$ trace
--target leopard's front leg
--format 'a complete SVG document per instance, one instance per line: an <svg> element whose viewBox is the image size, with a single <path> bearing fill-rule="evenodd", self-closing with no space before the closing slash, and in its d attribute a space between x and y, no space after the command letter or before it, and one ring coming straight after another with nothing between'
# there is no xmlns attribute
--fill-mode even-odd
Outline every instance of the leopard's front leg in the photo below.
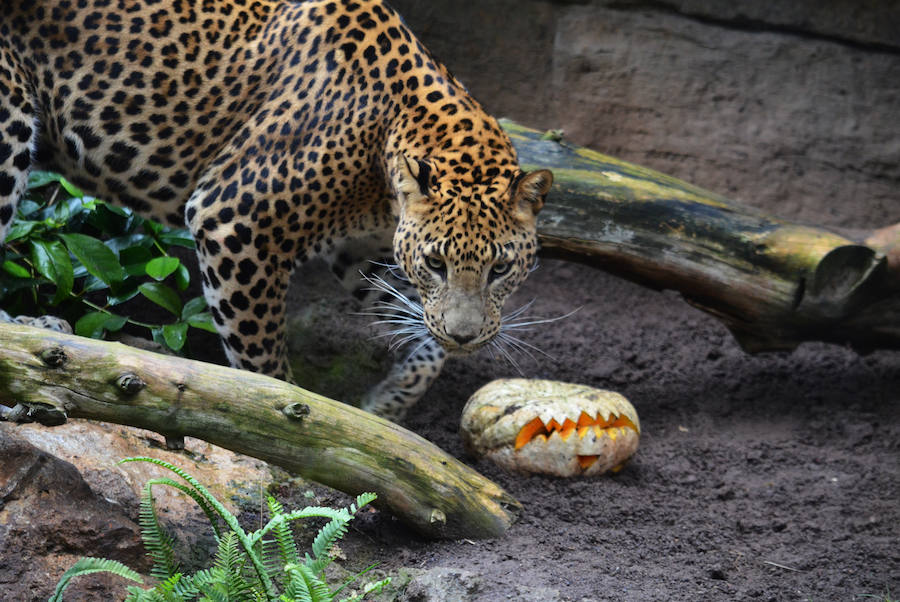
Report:
<svg viewBox="0 0 900 602"><path fill-rule="evenodd" d="M291 370L287 355L286 336L286 299L289 281L297 256L297 240L279 235L268 209L273 204L265 199L239 199L232 190L236 189L237 175L231 180L222 177L221 172L211 172L206 180L209 184L201 184L186 205L186 221L195 239L205 297L231 366L291 381Z"/></svg>
<svg viewBox="0 0 900 602"><path fill-rule="evenodd" d="M362 408L381 416L396 421L402 419L406 413L425 393L439 375L448 355L437 341L429 335L422 319L420 295L393 263L391 238L394 233L391 229L346 241L325 258L332 271L346 290L363 303L364 313L374 316L376 322L382 322L387 336L393 333L398 340L405 337L410 340L396 352L395 362L385 378L367 392L362 401Z"/></svg>
<svg viewBox="0 0 900 602"><path fill-rule="evenodd" d="M422 397L430 386L439 375L447 357L446 353L437 341L430 338L411 352L403 356L393 366L386 377L366 394L363 400L362 408L385 418L395 421L401 420L409 409Z"/></svg>

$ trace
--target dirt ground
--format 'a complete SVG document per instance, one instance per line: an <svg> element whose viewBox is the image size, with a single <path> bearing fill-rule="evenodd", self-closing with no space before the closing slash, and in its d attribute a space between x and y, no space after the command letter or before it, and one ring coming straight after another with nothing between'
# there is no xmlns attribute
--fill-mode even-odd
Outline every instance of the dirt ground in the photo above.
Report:
<svg viewBox="0 0 900 602"><path fill-rule="evenodd" d="M620 474L588 480L568 480L507 474L485 461L469 462L521 500L527 512L505 537L486 541L425 542L383 514L359 520L344 546L351 568L373 560L389 573L403 567L454 567L480 576L469 600L854 600L900 593L900 353L879 352L863 357L842 347L807 343L794 352L747 356L717 321L683 303L677 295L647 290L590 268L547 260L511 302L511 306L537 297L533 312L547 317L582 308L574 317L537 329L528 340L555 358L521 362L528 376L584 383L623 392L638 410L643 430L639 452ZM486 354L452 361L430 393L410 414L405 424L459 458L465 456L457 432L460 413L470 392L492 379L516 374Z"/></svg>

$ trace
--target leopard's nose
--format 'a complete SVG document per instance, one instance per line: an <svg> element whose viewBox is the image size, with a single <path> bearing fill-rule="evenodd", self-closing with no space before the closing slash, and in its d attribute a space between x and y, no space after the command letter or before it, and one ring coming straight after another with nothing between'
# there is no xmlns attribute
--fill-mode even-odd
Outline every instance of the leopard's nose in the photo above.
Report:
<svg viewBox="0 0 900 602"><path fill-rule="evenodd" d="M478 334L456 334L451 336L454 341L460 345L463 345L475 339Z"/></svg>

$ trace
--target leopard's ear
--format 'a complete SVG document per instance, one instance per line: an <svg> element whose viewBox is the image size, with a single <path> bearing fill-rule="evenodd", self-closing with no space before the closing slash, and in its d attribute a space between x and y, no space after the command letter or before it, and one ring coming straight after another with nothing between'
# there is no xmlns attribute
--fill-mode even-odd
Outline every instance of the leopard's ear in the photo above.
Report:
<svg viewBox="0 0 900 602"><path fill-rule="evenodd" d="M543 169L521 175L514 184L515 188L513 195L514 210L518 218L523 221L533 220L542 208L553 181L553 174L549 170Z"/></svg>
<svg viewBox="0 0 900 602"><path fill-rule="evenodd" d="M393 183L396 195L396 203L395 210L404 209L428 199L428 186L431 170L427 162L410 158L401 152L395 156L393 167Z"/></svg>

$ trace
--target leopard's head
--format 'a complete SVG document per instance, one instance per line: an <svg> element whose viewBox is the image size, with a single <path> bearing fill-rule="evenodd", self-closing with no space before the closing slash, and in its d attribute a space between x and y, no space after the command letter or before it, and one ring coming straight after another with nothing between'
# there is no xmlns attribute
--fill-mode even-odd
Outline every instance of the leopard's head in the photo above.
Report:
<svg viewBox="0 0 900 602"><path fill-rule="evenodd" d="M502 308L509 295L523 282L534 264L537 249L536 218L552 183L552 173L546 170L524 173L516 167L471 173L451 168L460 162L448 156L413 158L401 153L394 158L392 172L398 225L394 238L395 259L420 294L425 325L432 336L450 353L470 352L490 342L500 330Z"/></svg>

